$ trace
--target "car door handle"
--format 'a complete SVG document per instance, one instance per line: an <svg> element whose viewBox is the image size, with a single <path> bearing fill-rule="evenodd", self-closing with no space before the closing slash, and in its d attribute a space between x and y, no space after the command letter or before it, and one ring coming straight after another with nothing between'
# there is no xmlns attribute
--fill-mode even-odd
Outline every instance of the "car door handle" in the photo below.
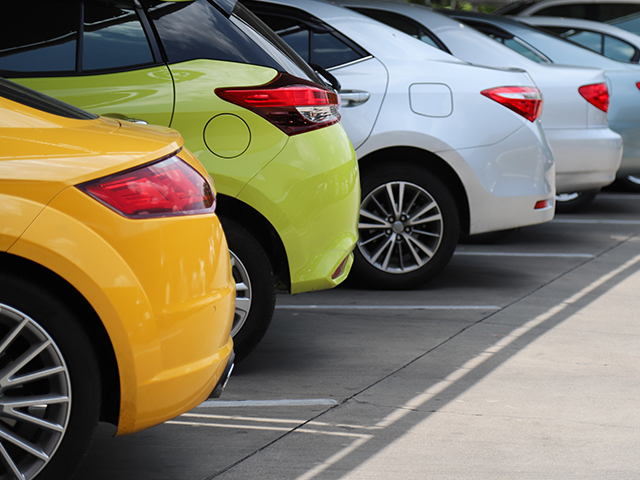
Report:
<svg viewBox="0 0 640 480"><path fill-rule="evenodd" d="M365 103L370 97L370 93L365 91L355 90L342 90L339 92L343 107L353 107Z"/></svg>

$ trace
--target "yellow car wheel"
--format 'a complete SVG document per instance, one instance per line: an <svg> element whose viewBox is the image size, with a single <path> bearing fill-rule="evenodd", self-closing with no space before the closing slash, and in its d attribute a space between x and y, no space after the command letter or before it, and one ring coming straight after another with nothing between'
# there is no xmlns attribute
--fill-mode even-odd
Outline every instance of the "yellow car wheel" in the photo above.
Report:
<svg viewBox="0 0 640 480"><path fill-rule="evenodd" d="M97 361L89 340L76 316L51 294L24 279L1 274L0 284L0 477L31 479L38 475L38 480L69 478L80 462L86 452L100 412L100 378Z"/></svg>

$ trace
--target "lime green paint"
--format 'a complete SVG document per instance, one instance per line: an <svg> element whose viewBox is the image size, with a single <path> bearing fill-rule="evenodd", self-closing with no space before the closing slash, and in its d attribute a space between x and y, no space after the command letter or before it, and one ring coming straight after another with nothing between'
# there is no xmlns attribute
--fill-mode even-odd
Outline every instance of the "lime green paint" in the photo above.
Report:
<svg viewBox="0 0 640 480"><path fill-rule="evenodd" d="M205 142L210 151L215 155L224 158L232 158L237 157L244 153L249 146L251 139L251 135L248 125L240 118L235 115L227 114L222 114L214 117L206 124L204 135Z"/></svg>
<svg viewBox="0 0 640 480"><path fill-rule="evenodd" d="M195 60L170 66L174 80L177 101L172 126L184 136L186 146L192 151L214 178L218 192L231 196L236 197L251 178L273 159L285 146L289 137L279 129L252 112L223 100L214 93L215 88L242 86L258 86L269 82L278 74L275 70L259 66L207 60ZM205 142L204 128L211 119L223 113L232 114L241 119L246 124L241 130L248 128L251 138L249 146L242 155L231 158L223 158L212 153ZM232 134L230 123L225 133ZM236 122L236 128L241 126ZM242 132L236 134L243 136Z"/></svg>
<svg viewBox="0 0 640 480"><path fill-rule="evenodd" d="M173 85L170 72L167 67L161 66L141 70L108 74L62 77L11 79L13 81L99 115L110 116L121 119L133 118L145 121L150 124L169 126L173 110Z"/></svg>
<svg viewBox="0 0 640 480"><path fill-rule="evenodd" d="M360 199L360 182L355 154L340 124L291 137L285 149L248 184L238 198L259 210L277 230L287 250L292 287L292 293L328 288L338 283L330 277L341 262L353 248L357 239L357 228Z"/></svg>

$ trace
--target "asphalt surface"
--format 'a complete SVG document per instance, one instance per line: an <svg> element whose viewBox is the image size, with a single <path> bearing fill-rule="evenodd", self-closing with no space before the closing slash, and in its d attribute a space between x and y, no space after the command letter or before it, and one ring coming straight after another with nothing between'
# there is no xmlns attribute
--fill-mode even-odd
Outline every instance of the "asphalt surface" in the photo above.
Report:
<svg viewBox="0 0 640 480"><path fill-rule="evenodd" d="M397 479L537 479L640 479L640 195L609 192L601 194L586 212L559 216L548 224L524 228L492 242L460 244L449 266L435 281L415 291L365 291L349 284L330 291L294 296L280 295L272 326L254 354L238 365L223 395L174 420L135 435L111 438L112 429L103 424L76 478L91 480Z"/></svg>

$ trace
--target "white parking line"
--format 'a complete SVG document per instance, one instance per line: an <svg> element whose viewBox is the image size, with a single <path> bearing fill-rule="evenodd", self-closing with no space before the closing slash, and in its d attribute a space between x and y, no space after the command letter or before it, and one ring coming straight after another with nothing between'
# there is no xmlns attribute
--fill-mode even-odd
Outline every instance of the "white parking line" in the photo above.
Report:
<svg viewBox="0 0 640 480"><path fill-rule="evenodd" d="M603 219L557 219L557 218L553 220L552 219L552 223L577 224L591 224L614 225L640 225L640 220L625 220Z"/></svg>
<svg viewBox="0 0 640 480"><path fill-rule="evenodd" d="M317 310L334 310L338 309L343 310L500 310L502 307L495 305L277 305L275 309L286 309Z"/></svg>
<svg viewBox="0 0 640 480"><path fill-rule="evenodd" d="M582 253L536 253L514 252L485 252L463 251L456 251L454 255L479 256L492 256L515 257L535 257L564 258L595 258L597 255Z"/></svg>
<svg viewBox="0 0 640 480"><path fill-rule="evenodd" d="M279 400L248 400L230 401L208 400L199 405L197 408L208 407L266 407L291 406L324 405L333 405L337 404L337 401L333 399L283 399Z"/></svg>

